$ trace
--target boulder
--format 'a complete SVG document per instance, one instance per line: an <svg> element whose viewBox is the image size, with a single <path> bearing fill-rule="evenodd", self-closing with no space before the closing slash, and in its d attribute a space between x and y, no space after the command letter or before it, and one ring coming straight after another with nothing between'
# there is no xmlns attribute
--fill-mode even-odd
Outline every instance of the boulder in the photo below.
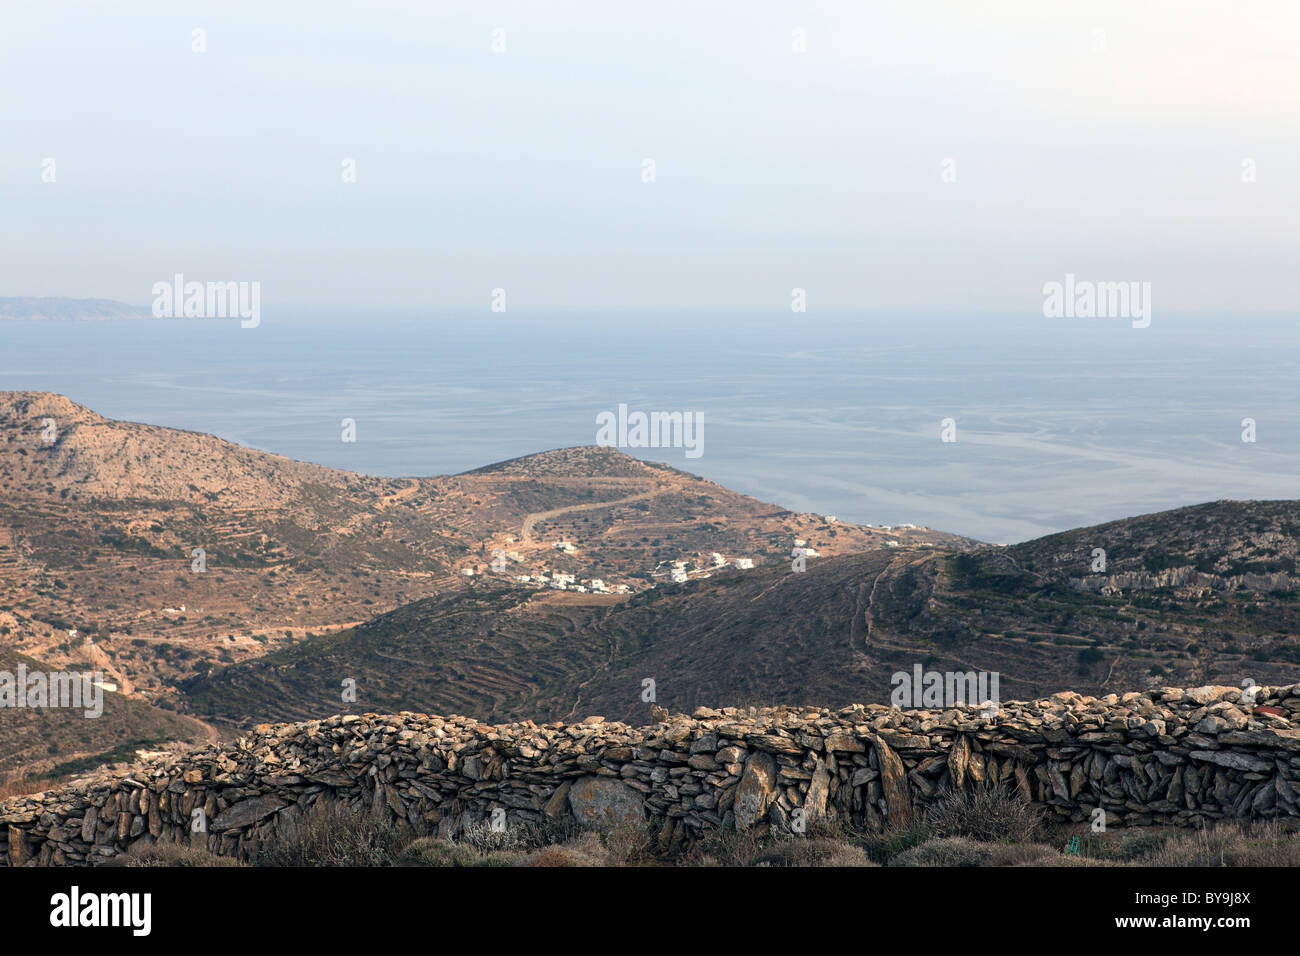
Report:
<svg viewBox="0 0 1300 956"><path fill-rule="evenodd" d="M619 781L609 777L582 777L573 783L568 794L569 807L580 826L607 829L642 826L645 820L644 803L641 794Z"/></svg>

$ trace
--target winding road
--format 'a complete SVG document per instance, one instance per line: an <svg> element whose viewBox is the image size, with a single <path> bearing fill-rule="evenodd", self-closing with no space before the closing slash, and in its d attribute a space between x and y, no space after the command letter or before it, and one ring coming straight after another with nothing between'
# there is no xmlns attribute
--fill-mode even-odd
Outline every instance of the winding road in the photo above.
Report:
<svg viewBox="0 0 1300 956"><path fill-rule="evenodd" d="M522 530L522 544L533 544L531 536L533 528L536 522L553 518L568 513L602 509L641 500L652 498L656 492L646 492L619 499L565 507L532 513L525 517Z"/></svg>

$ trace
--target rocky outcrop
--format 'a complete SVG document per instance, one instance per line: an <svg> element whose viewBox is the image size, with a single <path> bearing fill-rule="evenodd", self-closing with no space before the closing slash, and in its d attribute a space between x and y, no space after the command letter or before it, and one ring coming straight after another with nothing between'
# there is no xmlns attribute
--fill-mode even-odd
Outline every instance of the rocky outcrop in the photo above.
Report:
<svg viewBox="0 0 1300 956"><path fill-rule="evenodd" d="M507 825L569 817L590 826L653 826L664 845L680 844L713 827L786 829L832 817L875 829L905 824L948 788L993 782L1019 791L1059 821L1086 821L1099 806L1111 825L1198 825L1220 818L1300 816L1300 685L1256 689L1253 701L1235 687L1158 690L1097 699L1064 692L1038 701L1006 703L992 718L975 709L912 711L857 705L840 710L704 708L639 729L593 717L578 723L484 725L471 719L416 714L343 716L297 724L263 725L228 746L141 762L108 780L0 802L0 858L10 866L97 864L141 841L188 841L220 854L247 858L287 834L303 811L320 799L370 807L450 836L503 810Z"/></svg>
<svg viewBox="0 0 1300 956"><path fill-rule="evenodd" d="M1284 572L1260 574L1250 573L1230 575L1202 572L1191 566L1181 566L1154 572L1142 570L1121 572L1113 574L1097 574L1067 578L1069 585L1079 590L1108 595L1120 594L1127 590L1147 591L1165 588L1194 592L1198 597L1217 592L1244 590L1259 593L1295 590L1296 582L1292 576Z"/></svg>

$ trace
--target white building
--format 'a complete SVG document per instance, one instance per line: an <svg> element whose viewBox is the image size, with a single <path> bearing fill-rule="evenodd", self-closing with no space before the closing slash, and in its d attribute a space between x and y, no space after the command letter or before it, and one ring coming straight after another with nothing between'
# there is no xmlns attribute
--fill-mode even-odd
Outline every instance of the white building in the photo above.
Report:
<svg viewBox="0 0 1300 956"><path fill-rule="evenodd" d="M733 565L738 569L753 569L754 565L752 558L736 558Z"/></svg>

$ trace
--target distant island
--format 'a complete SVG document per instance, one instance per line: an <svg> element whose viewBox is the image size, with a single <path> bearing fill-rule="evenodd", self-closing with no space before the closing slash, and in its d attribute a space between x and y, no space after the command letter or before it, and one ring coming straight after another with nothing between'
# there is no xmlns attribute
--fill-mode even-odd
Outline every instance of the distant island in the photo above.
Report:
<svg viewBox="0 0 1300 956"><path fill-rule="evenodd" d="M149 306L138 306L101 298L79 299L59 297L0 297L0 320L38 320L67 321L71 320L94 321L117 319L154 319Z"/></svg>

